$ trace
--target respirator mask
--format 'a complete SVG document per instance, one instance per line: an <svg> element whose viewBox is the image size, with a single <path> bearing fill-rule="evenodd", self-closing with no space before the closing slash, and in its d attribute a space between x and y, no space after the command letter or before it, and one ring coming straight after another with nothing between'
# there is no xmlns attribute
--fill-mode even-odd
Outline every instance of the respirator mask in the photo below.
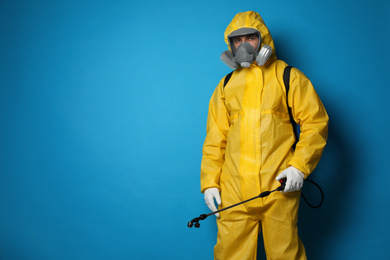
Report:
<svg viewBox="0 0 390 260"><path fill-rule="evenodd" d="M232 51L226 51L222 53L220 57L223 62L232 69L235 69L239 66L244 67L248 67L255 61L260 66L264 65L271 55L272 54L272 50L271 46L264 44L260 50L261 42L261 37L260 32L255 29L251 28L241 28L231 33L228 38L230 45ZM253 34L257 35L259 39L259 43L256 50L249 42L244 42L239 45L236 51L234 44L233 39L238 36L248 35L249 34Z"/></svg>

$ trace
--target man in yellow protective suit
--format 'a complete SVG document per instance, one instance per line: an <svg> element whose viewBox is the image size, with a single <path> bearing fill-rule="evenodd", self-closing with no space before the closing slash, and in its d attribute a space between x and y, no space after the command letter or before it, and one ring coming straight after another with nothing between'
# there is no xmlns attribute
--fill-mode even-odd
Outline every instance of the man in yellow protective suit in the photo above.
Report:
<svg viewBox="0 0 390 260"><path fill-rule="evenodd" d="M309 79L301 72L293 67L290 77L290 89L286 98L286 89L283 82L283 75L286 63L277 59L273 41L268 29L259 14L250 11L237 14L225 31L225 40L230 50L223 53L220 58L234 70L228 83L224 87L225 77L220 81L210 100L207 125L207 135L204 143L201 170L201 190L205 195L206 203L212 211L216 211L214 199L221 208L235 204L256 196L262 192L276 189L280 185L277 180L288 177L284 192L275 192L266 197L254 200L217 214L217 222L218 230L217 243L214 249L214 259L231 260L256 259L258 233L262 231L265 249L268 259L306 259L305 249L298 235L297 225L300 191L303 181L314 169L319 161L326 143L328 127L328 115ZM292 148L295 140L287 105L291 106L291 113L295 121L300 125L301 131L295 150Z"/></svg>

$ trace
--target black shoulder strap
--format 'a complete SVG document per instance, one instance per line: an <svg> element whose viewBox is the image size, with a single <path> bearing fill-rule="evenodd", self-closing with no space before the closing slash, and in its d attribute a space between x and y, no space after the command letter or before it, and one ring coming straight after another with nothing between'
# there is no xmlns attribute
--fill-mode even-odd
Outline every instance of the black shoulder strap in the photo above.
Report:
<svg viewBox="0 0 390 260"><path fill-rule="evenodd" d="M284 84L286 89L286 102L290 118L290 121L293 127L295 138L295 142L293 146L295 148L296 145L298 141L298 137L297 128L296 130L297 125L293 118L291 108L288 103L288 94L290 86L290 75L292 67L293 66L286 66L284 70L283 77Z"/></svg>
<svg viewBox="0 0 390 260"><path fill-rule="evenodd" d="M293 66L286 66L284 70L283 79L286 90L286 96L287 98L288 94L290 86L290 74L292 67ZM288 101L287 99L287 103L288 105Z"/></svg>
<svg viewBox="0 0 390 260"><path fill-rule="evenodd" d="M225 88L225 87L229 81L234 71L231 72L225 76L224 84L223 88Z"/></svg>

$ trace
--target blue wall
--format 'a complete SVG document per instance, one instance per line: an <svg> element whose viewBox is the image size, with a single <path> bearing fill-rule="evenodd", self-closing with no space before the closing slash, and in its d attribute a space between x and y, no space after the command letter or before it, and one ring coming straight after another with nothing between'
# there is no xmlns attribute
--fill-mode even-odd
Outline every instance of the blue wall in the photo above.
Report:
<svg viewBox="0 0 390 260"><path fill-rule="evenodd" d="M0 8L0 259L211 259L216 237L216 226L213 218L203 221L201 229L188 229L186 224L190 219L208 211L199 188L199 171L209 98L219 80L230 71L218 58L226 48L222 33L237 11L256 10L262 15L274 38L278 57L300 69L312 80L331 118L328 146L313 178L321 184L326 194L324 206L315 211L302 202L300 209L300 233L310 259L385 259L390 257L387 247L390 212L388 161L389 157L389 89L388 76L390 7L386 1L355 1L351 0L291 1L196 1L185 3L181 1L11 1L1 0ZM260 250L259 259L265 254ZM316 199L314 191L311 198Z"/></svg>

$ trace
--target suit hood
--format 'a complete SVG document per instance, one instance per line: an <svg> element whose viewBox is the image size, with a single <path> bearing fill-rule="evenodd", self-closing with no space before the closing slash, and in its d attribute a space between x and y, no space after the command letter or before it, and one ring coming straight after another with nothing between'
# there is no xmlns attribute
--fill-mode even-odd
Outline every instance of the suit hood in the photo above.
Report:
<svg viewBox="0 0 390 260"><path fill-rule="evenodd" d="M261 44L260 48L265 44L271 46L273 52L270 58L276 59L275 48L273 40L271 35L268 29L260 15L256 12L252 11L248 11L246 12L238 13L233 19L226 29L224 35L224 39L227 44L230 51L232 51L232 47L228 36L238 36L240 31L249 31L243 29L253 29L259 32L261 36Z"/></svg>

